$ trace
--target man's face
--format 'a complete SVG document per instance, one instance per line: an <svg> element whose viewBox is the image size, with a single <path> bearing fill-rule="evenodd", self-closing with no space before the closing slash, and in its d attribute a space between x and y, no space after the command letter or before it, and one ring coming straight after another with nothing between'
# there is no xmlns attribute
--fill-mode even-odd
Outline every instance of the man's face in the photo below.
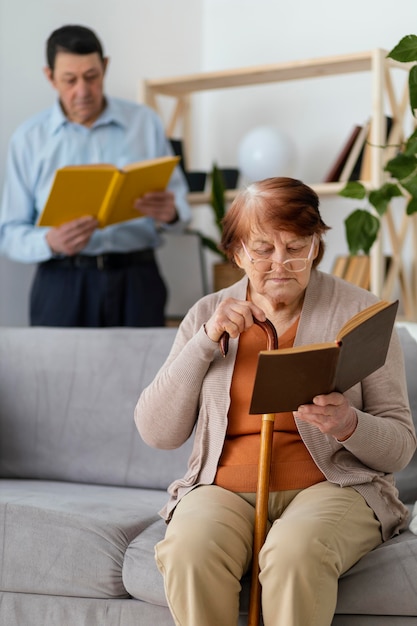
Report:
<svg viewBox="0 0 417 626"><path fill-rule="evenodd" d="M59 52L56 56L54 70L45 69L46 76L58 93L65 114L70 121L90 127L98 117L103 109L104 105L103 82L108 59L101 60L98 53L82 55L63 52Z"/></svg>

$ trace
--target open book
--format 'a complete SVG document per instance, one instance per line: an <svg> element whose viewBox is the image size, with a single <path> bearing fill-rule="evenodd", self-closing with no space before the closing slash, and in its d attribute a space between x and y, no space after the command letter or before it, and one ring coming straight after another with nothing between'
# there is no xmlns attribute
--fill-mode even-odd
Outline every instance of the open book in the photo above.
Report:
<svg viewBox="0 0 417 626"><path fill-rule="evenodd" d="M167 156L154 159L131 163L120 169L110 164L94 164L66 166L57 170L49 196L37 225L42 226L58 226L79 217L90 215L98 218L100 228L116 223L140 217L140 213L133 208L134 200L149 192L165 190L173 171L180 158L176 156Z"/></svg>
<svg viewBox="0 0 417 626"><path fill-rule="evenodd" d="M398 301L392 302L380 301L354 315L340 330L334 342L317 343L290 348L265 351L259 353L257 370L250 409L251 414L274 413L297 410L299 405L311 403L316 395L327 394L333 391L344 392L384 365L398 307Z"/></svg>

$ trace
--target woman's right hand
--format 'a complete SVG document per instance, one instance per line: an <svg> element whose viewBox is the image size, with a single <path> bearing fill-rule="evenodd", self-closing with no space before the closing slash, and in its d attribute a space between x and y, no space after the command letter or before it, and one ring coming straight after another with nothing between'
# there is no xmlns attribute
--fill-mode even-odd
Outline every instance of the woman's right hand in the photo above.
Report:
<svg viewBox="0 0 417 626"><path fill-rule="evenodd" d="M236 338L243 332L249 329L254 323L254 317L262 322L266 320L266 316L263 310L251 302L229 298L221 302L213 314L205 325L205 332L210 339L215 342L219 341L224 332L227 332L231 338Z"/></svg>

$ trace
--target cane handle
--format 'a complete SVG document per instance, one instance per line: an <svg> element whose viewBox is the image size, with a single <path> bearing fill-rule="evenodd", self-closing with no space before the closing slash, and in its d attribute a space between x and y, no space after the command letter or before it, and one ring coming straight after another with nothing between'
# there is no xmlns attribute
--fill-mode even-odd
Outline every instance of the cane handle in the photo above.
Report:
<svg viewBox="0 0 417 626"><path fill-rule="evenodd" d="M267 350L277 349L278 345L278 337L275 328L270 320L266 318L263 322L253 317L253 322L263 329L267 336ZM222 356L224 357L228 354L229 340L230 337L228 331L224 331L220 338L219 342L219 346Z"/></svg>

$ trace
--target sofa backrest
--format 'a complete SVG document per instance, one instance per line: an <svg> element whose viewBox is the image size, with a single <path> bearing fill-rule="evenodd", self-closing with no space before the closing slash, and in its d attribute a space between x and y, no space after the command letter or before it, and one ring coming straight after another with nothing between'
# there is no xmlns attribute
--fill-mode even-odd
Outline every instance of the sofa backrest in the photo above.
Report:
<svg viewBox="0 0 417 626"><path fill-rule="evenodd" d="M165 489L172 480L184 473L192 442L188 442L178 450L166 451L151 449L141 440L133 420L134 407L142 389L151 381L168 354L176 332L174 328L142 329L64 329L42 328L0 328L0 477L34 478ZM405 356L408 391L414 422L417 428L417 343L405 328L398 328ZM408 467L396 475L401 498L406 503L417 502L417 452Z"/></svg>
<svg viewBox="0 0 417 626"><path fill-rule="evenodd" d="M143 443L134 423L134 409L141 390L150 382L165 359L172 344L176 329L170 328L146 329L60 329L40 328L0 328L0 477L34 478L165 489L174 478L183 475L190 450L190 443L175 451L153 450Z"/></svg>

